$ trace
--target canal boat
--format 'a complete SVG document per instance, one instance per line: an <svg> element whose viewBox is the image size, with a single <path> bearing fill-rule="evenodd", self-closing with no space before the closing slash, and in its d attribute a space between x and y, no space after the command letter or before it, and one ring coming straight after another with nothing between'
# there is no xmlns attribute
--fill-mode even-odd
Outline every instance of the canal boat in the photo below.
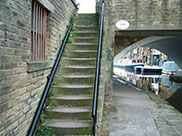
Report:
<svg viewBox="0 0 182 136"><path fill-rule="evenodd" d="M142 66L135 66L134 69L134 71L138 72L136 71L141 71Z"/></svg>
<svg viewBox="0 0 182 136"><path fill-rule="evenodd" d="M161 72L162 71L162 67L158 66L144 66L142 67L141 68L141 72Z"/></svg>
<svg viewBox="0 0 182 136"><path fill-rule="evenodd" d="M158 66L136 66L135 68L134 66L134 71L137 72L137 71L146 72L161 72L162 71L162 67Z"/></svg>
<svg viewBox="0 0 182 136"><path fill-rule="evenodd" d="M151 74L147 73L149 74L136 74L137 77L142 78L160 78L161 76L161 74Z"/></svg>
<svg viewBox="0 0 182 136"><path fill-rule="evenodd" d="M162 73L167 74L171 74L178 71L179 69L178 65L173 61L168 61L164 62L164 63L162 67Z"/></svg>
<svg viewBox="0 0 182 136"><path fill-rule="evenodd" d="M143 59L138 58L134 59L124 59L122 58L116 62L114 62L114 66L118 67L133 68L137 66L143 66L144 64Z"/></svg>

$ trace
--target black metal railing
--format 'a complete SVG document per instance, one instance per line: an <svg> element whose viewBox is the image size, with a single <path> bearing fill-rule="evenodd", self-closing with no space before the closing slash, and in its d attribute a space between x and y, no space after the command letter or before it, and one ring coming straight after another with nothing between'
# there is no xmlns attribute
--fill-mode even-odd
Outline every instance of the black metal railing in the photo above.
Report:
<svg viewBox="0 0 182 136"><path fill-rule="evenodd" d="M28 136L33 136L35 132L39 119L45 103L46 99L52 83L54 77L58 66L62 56L63 52L69 36L71 29L72 31L73 24L71 24L68 29L66 33L65 37L63 41L57 57L56 59L53 67L49 77L44 91L40 100L39 104L37 108L37 110L34 117L30 128L28 132ZM77 6L75 5L77 4L74 4L76 8L76 11L78 10ZM76 14L75 12L75 17L76 15Z"/></svg>
<svg viewBox="0 0 182 136"><path fill-rule="evenodd" d="M78 8L78 7L75 1L76 0L71 0L71 1L75 7L77 10Z"/></svg>
<svg viewBox="0 0 182 136"><path fill-rule="evenodd" d="M94 92L93 105L92 109L93 125L93 135L95 136L96 129L97 115L97 109L98 101L99 89L99 85L100 69L101 60L102 48L103 32L104 15L104 0L102 2L101 18L100 23L99 43L97 57L96 72L95 83Z"/></svg>

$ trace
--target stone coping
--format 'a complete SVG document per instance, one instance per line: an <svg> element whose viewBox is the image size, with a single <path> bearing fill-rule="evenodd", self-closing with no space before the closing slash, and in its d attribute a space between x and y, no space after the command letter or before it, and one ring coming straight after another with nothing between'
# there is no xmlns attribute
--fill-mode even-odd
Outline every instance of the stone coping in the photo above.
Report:
<svg viewBox="0 0 182 136"><path fill-rule="evenodd" d="M53 65L52 61L48 60L49 61L37 61L27 62L28 68L27 72L32 72L39 71L51 68Z"/></svg>
<svg viewBox="0 0 182 136"><path fill-rule="evenodd" d="M48 10L53 13L54 13L54 6L47 0L37 0L41 5L42 3L42 7L43 6Z"/></svg>

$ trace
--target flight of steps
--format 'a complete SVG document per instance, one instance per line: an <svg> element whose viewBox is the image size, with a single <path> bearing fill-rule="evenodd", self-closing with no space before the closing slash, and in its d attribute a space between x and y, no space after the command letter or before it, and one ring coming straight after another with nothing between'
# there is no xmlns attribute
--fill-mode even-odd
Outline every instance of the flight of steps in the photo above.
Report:
<svg viewBox="0 0 182 136"><path fill-rule="evenodd" d="M52 135L92 135L93 120L92 117L92 110L93 96L95 76L96 62L97 52L99 33L99 29L98 25L99 23L98 18L96 14L79 14L75 20L74 32L76 33L76 36L71 38L72 43L66 45L60 65L59 65L51 87L51 91L53 91L53 95L48 102L53 105L51 109L47 110L46 113L47 119L43 125L52 128Z"/></svg>

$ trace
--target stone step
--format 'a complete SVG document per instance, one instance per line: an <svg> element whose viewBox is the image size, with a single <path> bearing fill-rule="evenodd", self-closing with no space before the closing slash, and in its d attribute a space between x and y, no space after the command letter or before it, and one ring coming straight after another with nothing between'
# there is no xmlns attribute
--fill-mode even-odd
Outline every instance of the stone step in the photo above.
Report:
<svg viewBox="0 0 182 136"><path fill-rule="evenodd" d="M71 39L72 43L91 43L98 44L98 36L94 37L72 37Z"/></svg>
<svg viewBox="0 0 182 136"><path fill-rule="evenodd" d="M85 20L75 20L74 23L77 27L77 25L88 26L98 26L99 25L99 21L93 19L91 20L87 20L83 19Z"/></svg>
<svg viewBox="0 0 182 136"><path fill-rule="evenodd" d="M66 57L62 58L62 59L59 64L60 66L63 65L74 65L77 66L75 65L89 66L95 66L96 64L96 58L81 58L83 57L79 58L73 58Z"/></svg>
<svg viewBox="0 0 182 136"><path fill-rule="evenodd" d="M91 112L91 109L87 107L56 107L50 110L52 112L66 113L78 113Z"/></svg>
<svg viewBox="0 0 182 136"><path fill-rule="evenodd" d="M79 85L75 84L77 85L67 84L69 85L59 85L60 88L64 88L73 89L82 89L93 88L93 86L89 85Z"/></svg>
<svg viewBox="0 0 182 136"><path fill-rule="evenodd" d="M92 78L96 76L92 75L68 75L66 76L62 76L65 78L73 79L77 78L75 79L80 79L85 78L83 79L88 78Z"/></svg>
<svg viewBox="0 0 182 136"><path fill-rule="evenodd" d="M87 61L96 60L96 58L72 58L64 57L66 58L61 58L65 60L78 61Z"/></svg>
<svg viewBox="0 0 182 136"><path fill-rule="evenodd" d="M74 65L70 65L72 64L68 65L63 65L65 64L61 65L60 65L57 70L56 74L61 75L66 75L71 73L72 74L78 75L81 74L87 74L85 75L90 74L94 74L95 72L96 66L90 65L84 65L86 64L82 65L83 64L79 65L78 64Z"/></svg>
<svg viewBox="0 0 182 136"><path fill-rule="evenodd" d="M96 58L97 56L97 50L66 50L64 56L64 57L77 58L84 58L82 57L87 58Z"/></svg>
<svg viewBox="0 0 182 136"><path fill-rule="evenodd" d="M85 100L89 100L93 98L91 96L83 95L55 95L57 96L52 96L51 99L65 100L72 101L76 101ZM76 89L78 89L77 87Z"/></svg>
<svg viewBox="0 0 182 136"><path fill-rule="evenodd" d="M55 92L54 93L54 94L67 95L93 95L93 88L88 88L84 89L86 88L81 89L69 88L60 88L59 86L53 85L51 87L51 91Z"/></svg>
<svg viewBox="0 0 182 136"><path fill-rule="evenodd" d="M72 43L71 45L84 46L98 46L98 43L86 43L82 42L80 43Z"/></svg>
<svg viewBox="0 0 182 136"><path fill-rule="evenodd" d="M77 17L78 18L90 19L93 18L98 18L98 14L95 14L89 13L87 14L78 14Z"/></svg>
<svg viewBox="0 0 182 136"><path fill-rule="evenodd" d="M78 31L79 30L75 31L74 32L78 34L80 33L87 34L92 33L90 34L95 34L99 33L99 31L89 30L82 30Z"/></svg>
<svg viewBox="0 0 182 136"><path fill-rule="evenodd" d="M62 135L92 135L92 122L77 120L60 120L62 119L58 120L59 119L55 120L46 120L44 124L43 125L43 126L47 126L51 128L52 132L52 134L59 135L59 136Z"/></svg>
<svg viewBox="0 0 182 136"><path fill-rule="evenodd" d="M99 22L99 18L97 17L88 17L90 18L84 17L76 17L74 20L74 22L86 22L84 21L93 22Z"/></svg>
<svg viewBox="0 0 182 136"><path fill-rule="evenodd" d="M84 21L93 22L99 22L99 18L97 17L83 17L77 16L74 20L74 22L86 22Z"/></svg>
<svg viewBox="0 0 182 136"><path fill-rule="evenodd" d="M71 65L69 66L63 66L64 68L71 69L95 69L95 66L82 66L74 65L76 66Z"/></svg>
<svg viewBox="0 0 182 136"><path fill-rule="evenodd" d="M72 84L78 85L82 84L85 84L93 86L94 84L95 76L93 75L83 75L83 72L82 75L66 75L64 76L60 75L56 75L54 78L54 80L52 84L54 85L65 84L69 84L67 83Z"/></svg>
<svg viewBox="0 0 182 136"><path fill-rule="evenodd" d="M93 101L93 97L91 96L86 95L82 95L78 94L79 95L73 95L75 94L70 95L56 94L57 93L53 90L55 96L50 97L50 102L51 102L53 106L58 106L62 105L60 106L75 107L88 107L92 106ZM74 89L77 90L77 89L78 88ZM68 89L70 88L65 88Z"/></svg>
<svg viewBox="0 0 182 136"><path fill-rule="evenodd" d="M75 50L69 50L70 52L77 53L93 53L94 51L94 53L98 51L96 50L84 50L79 49Z"/></svg>
<svg viewBox="0 0 182 136"><path fill-rule="evenodd" d="M83 30L85 31L81 30L83 31L75 31L76 35L76 36L81 37L88 37L99 36L99 31L87 31Z"/></svg>
<svg viewBox="0 0 182 136"><path fill-rule="evenodd" d="M78 25L74 27L74 30L79 31L99 31L99 26L84 26Z"/></svg>
<svg viewBox="0 0 182 136"><path fill-rule="evenodd" d="M97 50L98 46L98 43L74 43L67 45L65 49L75 49L88 50Z"/></svg>
<svg viewBox="0 0 182 136"><path fill-rule="evenodd" d="M92 118L92 111L90 107L69 107L57 106L59 107L55 107L49 110L47 110L48 119L67 119L82 120L91 120Z"/></svg>

